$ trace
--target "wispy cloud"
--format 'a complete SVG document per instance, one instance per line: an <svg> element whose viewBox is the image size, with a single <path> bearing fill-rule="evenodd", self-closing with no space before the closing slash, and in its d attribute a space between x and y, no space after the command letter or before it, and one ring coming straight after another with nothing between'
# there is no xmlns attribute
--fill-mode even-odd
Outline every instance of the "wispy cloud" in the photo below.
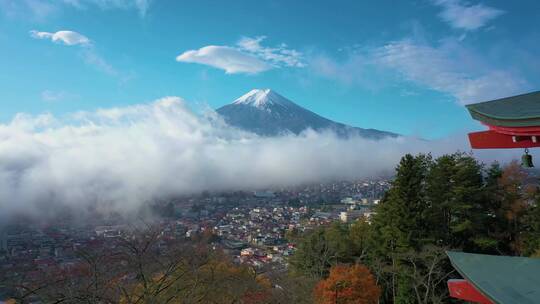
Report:
<svg viewBox="0 0 540 304"><path fill-rule="evenodd" d="M466 2L459 0L436 0L433 2L444 10L439 15L442 19L456 29L461 29L469 31L477 30L496 18L505 13L504 11L499 9L480 4L472 5Z"/></svg>
<svg viewBox="0 0 540 304"><path fill-rule="evenodd" d="M55 32L48 32L34 30L30 31L30 37L37 39L44 39L70 46L77 46L81 47L81 56L86 64L94 67L98 70L115 77L119 78L121 82L125 82L134 77L132 73L125 73L117 69L100 55L99 55L90 39L84 35L74 31L67 30L63 30Z"/></svg>
<svg viewBox="0 0 540 304"><path fill-rule="evenodd" d="M437 45L432 45L424 41L420 42L413 39L405 39L378 46L356 50L349 53L344 61L338 61L328 56L316 56L311 59L310 66L314 72L325 77L335 79L348 85L357 85L370 89L400 85L406 82L453 96L459 104L464 104L517 94L530 89L530 85L527 80L510 70L502 68L489 62L477 51L466 47L454 39L441 40Z"/></svg>
<svg viewBox="0 0 540 304"><path fill-rule="evenodd" d="M98 55L95 51L91 50L86 50L82 52L82 56L84 60L86 63L95 67L99 70L109 75L114 76L118 76L119 72L109 63L102 57Z"/></svg>
<svg viewBox="0 0 540 304"><path fill-rule="evenodd" d="M432 89L453 95L461 104L484 101L489 99L521 93L529 86L527 81L509 71L490 66L484 63L477 54L451 41L444 43L437 47L415 43L409 40L403 40L387 44L382 47L375 49L372 55L375 64L397 71L407 80Z"/></svg>
<svg viewBox="0 0 540 304"><path fill-rule="evenodd" d="M145 17L150 7L153 0L0 0L0 12L7 16L15 18L23 18L32 17L38 19L45 19L50 16L58 13L69 7L82 10L94 7L99 9L106 10L118 9L127 10L136 10L141 17Z"/></svg>
<svg viewBox="0 0 540 304"><path fill-rule="evenodd" d="M49 90L45 90L41 92L41 99L46 102L55 102L62 101L68 99L76 99L80 97L76 94L72 94L66 91L62 90L58 91Z"/></svg>
<svg viewBox="0 0 540 304"><path fill-rule="evenodd" d="M224 70L228 74L242 73L249 74L255 74L279 67L304 67L303 58L302 54L294 49L289 49L284 43L277 47L266 47L261 45L261 42L267 37L261 36L254 38L244 37L234 46L219 46L211 45L203 47L197 50L191 50L184 52L176 57L176 60L180 62L197 63L207 65Z"/></svg>
<svg viewBox="0 0 540 304"><path fill-rule="evenodd" d="M72 46L75 45L88 45L92 42L87 37L79 33L73 31L65 30L54 32L55 33L49 32L42 32L33 30L29 32L33 38L40 39L49 39L54 42L60 42L66 45Z"/></svg>
<svg viewBox="0 0 540 304"><path fill-rule="evenodd" d="M370 52L358 51L348 53L343 60L338 60L331 56L324 54L317 54L309 58L309 64L310 70L314 72L315 75L319 75L331 79L336 80L341 83L350 86L357 85L370 90L377 90L386 85L387 81L381 81L382 77L378 68L373 62Z"/></svg>
<svg viewBox="0 0 540 304"><path fill-rule="evenodd" d="M236 44L240 49L244 51L252 54L268 62L270 62L276 65L280 65L292 67L304 67L303 57L302 53L293 49L289 49L286 44L282 44L277 47L266 47L261 45L261 42L266 39L266 36L259 36L254 38L244 37Z"/></svg>
<svg viewBox="0 0 540 304"><path fill-rule="evenodd" d="M57 11L57 8L51 3L46 1L36 0L26 0L24 1L20 1L25 3L31 11L33 15L41 19L42 19L52 14Z"/></svg>
<svg viewBox="0 0 540 304"><path fill-rule="evenodd" d="M64 3L78 9L85 9L90 6L96 6L102 9L136 9L141 17L145 16L151 4L152 0L63 0Z"/></svg>
<svg viewBox="0 0 540 304"><path fill-rule="evenodd" d="M42 20L58 12L60 8L56 4L50 1L46 0L0 0L0 13L8 17L13 18L32 18Z"/></svg>

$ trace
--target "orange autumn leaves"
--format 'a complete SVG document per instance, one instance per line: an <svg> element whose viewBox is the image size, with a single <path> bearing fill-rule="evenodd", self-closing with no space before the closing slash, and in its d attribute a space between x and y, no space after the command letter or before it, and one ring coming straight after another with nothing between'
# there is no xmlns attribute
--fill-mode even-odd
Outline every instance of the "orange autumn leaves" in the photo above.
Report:
<svg viewBox="0 0 540 304"><path fill-rule="evenodd" d="M322 304L377 304L381 293L380 289L377 285L375 279L366 266L358 264L355 265L336 265L331 268L329 277L319 282L315 288L314 295L317 303Z"/></svg>

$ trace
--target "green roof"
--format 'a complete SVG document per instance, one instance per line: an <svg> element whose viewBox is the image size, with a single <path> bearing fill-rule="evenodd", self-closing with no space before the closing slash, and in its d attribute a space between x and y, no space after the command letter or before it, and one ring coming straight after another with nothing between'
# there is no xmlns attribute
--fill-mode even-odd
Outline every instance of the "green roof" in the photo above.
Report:
<svg viewBox="0 0 540 304"><path fill-rule="evenodd" d="M467 105L468 110L473 118L493 125L518 127L523 126L533 126L540 125L540 91L529 93L500 99Z"/></svg>
<svg viewBox="0 0 540 304"><path fill-rule="evenodd" d="M525 304L540 303L540 259L517 257L485 255L481 254L472 254L460 252L447 252L453 266L468 282L472 284L481 292L495 303L514 304Z"/></svg>

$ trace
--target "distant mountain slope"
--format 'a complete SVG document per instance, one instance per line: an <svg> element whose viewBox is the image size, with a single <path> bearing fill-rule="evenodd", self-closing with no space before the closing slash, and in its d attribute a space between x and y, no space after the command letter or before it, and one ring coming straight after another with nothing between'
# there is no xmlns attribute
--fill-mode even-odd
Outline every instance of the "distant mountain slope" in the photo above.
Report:
<svg viewBox="0 0 540 304"><path fill-rule="evenodd" d="M386 137L394 137L398 136L397 134L373 129L366 129L353 127L324 118L302 107L273 91L269 89L260 90L254 89L236 100L232 103L217 109L217 112L224 117L225 121L231 125L264 136L274 136L286 133L291 133L298 134L309 128L317 131L330 130L343 137L358 136L373 139L380 139Z"/></svg>

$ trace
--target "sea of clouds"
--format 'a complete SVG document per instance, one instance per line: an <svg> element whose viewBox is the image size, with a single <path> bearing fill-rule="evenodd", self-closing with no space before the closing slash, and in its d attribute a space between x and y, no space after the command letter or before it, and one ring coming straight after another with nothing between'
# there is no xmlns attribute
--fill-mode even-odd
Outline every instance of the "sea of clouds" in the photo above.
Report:
<svg viewBox="0 0 540 304"><path fill-rule="evenodd" d="M227 126L215 112L209 110L201 114L194 113L180 97L166 97L152 103L77 113L56 117L51 114L36 115L18 114L8 123L0 125L0 218L20 214L37 216L67 207L84 209L91 206L102 212L133 212L152 200L196 193L203 191L246 190L333 180L346 180L391 174L400 157L406 153L431 153L435 155L469 150L465 135L434 141L403 137L375 141L362 138L340 138L329 132L318 133L309 130L299 135L285 135L277 137L262 137ZM480 156L488 161L501 156L492 153Z"/></svg>

